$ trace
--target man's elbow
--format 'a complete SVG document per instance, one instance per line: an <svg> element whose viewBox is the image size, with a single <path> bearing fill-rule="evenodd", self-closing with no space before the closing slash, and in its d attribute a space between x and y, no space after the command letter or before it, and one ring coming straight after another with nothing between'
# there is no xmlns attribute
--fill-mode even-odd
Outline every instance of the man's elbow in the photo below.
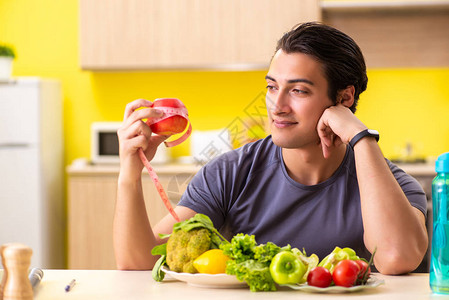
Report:
<svg viewBox="0 0 449 300"><path fill-rule="evenodd" d="M152 269L152 267L147 267L137 266L130 264L117 264L117 270L124 271L147 271Z"/></svg>
<svg viewBox="0 0 449 300"><path fill-rule="evenodd" d="M116 259L116 266L118 270L127 271L145 271L152 270L154 264L151 264L153 263L147 261L143 262L142 261L124 260Z"/></svg>
<svg viewBox="0 0 449 300"><path fill-rule="evenodd" d="M413 271L419 266L423 259L426 253L427 249L427 245L425 246L417 247L414 249L410 249L405 253L400 251L392 250L385 253L380 257L375 257L375 265L377 270L381 273L387 275L396 275L405 274Z"/></svg>

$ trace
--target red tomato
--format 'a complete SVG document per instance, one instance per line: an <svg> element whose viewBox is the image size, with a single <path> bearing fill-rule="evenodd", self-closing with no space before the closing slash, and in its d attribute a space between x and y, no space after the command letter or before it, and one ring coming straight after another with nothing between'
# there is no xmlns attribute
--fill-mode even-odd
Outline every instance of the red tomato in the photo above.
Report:
<svg viewBox="0 0 449 300"><path fill-rule="evenodd" d="M341 260L335 267L332 275L334 283L338 286L350 287L355 284L360 272L360 268L357 262L353 260Z"/></svg>
<svg viewBox="0 0 449 300"><path fill-rule="evenodd" d="M371 272L371 270L367 262L366 262L362 260L356 260L356 261L360 268L358 279L359 280L363 282L364 282L364 278L367 280ZM366 275L365 273L366 271Z"/></svg>
<svg viewBox="0 0 449 300"><path fill-rule="evenodd" d="M319 266L315 267L311 270L310 271L307 277L307 282L309 285L324 288L329 286L332 282L332 276L329 270L323 267Z"/></svg>

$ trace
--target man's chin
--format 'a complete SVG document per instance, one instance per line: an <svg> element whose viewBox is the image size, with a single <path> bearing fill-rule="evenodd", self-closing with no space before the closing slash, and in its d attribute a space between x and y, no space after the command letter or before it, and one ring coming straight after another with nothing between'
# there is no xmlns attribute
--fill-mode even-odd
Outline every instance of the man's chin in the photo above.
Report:
<svg viewBox="0 0 449 300"><path fill-rule="evenodd" d="M299 148L301 145L299 141L297 140L288 139L272 136L272 139L273 143L279 147L287 149L292 149Z"/></svg>
<svg viewBox="0 0 449 300"><path fill-rule="evenodd" d="M317 149L317 151L321 151L321 145L319 139L315 142L310 143L306 143L303 139L297 138L292 138L282 137L274 135L272 135L272 140L275 145L282 148L287 149L301 149L299 148L308 149Z"/></svg>

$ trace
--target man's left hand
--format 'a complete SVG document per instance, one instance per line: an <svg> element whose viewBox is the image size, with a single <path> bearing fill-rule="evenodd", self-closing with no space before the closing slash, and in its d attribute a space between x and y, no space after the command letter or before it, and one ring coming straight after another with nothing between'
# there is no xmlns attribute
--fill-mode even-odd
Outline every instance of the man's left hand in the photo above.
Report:
<svg viewBox="0 0 449 300"><path fill-rule="evenodd" d="M323 113L317 125L317 131L321 142L323 154L325 158L329 158L332 149L342 144L349 144L350 140L358 133L367 128L352 112L349 108L341 104L337 104L326 109Z"/></svg>

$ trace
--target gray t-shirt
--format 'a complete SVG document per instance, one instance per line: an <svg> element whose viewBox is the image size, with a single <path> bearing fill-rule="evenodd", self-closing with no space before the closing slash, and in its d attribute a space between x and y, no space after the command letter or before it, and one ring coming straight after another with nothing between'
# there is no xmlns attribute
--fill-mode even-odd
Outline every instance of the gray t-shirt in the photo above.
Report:
<svg viewBox="0 0 449 300"><path fill-rule="evenodd" d="M191 208L196 212L208 215L216 227L227 237L240 233L254 234L258 243L273 242L280 246L291 245L300 249L304 248L309 255L315 253L322 259L336 247L351 247L361 256L369 259L370 255L363 243L363 228L360 204L360 198L353 150L348 146L343 162L330 179L316 185L307 186L294 181L287 173L282 157L281 149L272 142L271 135L263 139L226 153L213 160L202 168L193 178L182 197L179 205ZM394 165L390 161L386 160L395 177L412 205L420 210L426 215L427 200L422 188L416 180Z"/></svg>

